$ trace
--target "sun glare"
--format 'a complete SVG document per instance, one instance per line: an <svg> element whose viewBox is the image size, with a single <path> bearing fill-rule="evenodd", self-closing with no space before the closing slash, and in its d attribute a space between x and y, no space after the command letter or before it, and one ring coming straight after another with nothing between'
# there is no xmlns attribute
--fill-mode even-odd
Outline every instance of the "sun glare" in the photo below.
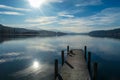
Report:
<svg viewBox="0 0 120 80"><path fill-rule="evenodd" d="M34 61L33 64L33 65L34 68L38 68L39 66L39 62L38 61Z"/></svg>
<svg viewBox="0 0 120 80"><path fill-rule="evenodd" d="M42 7L40 6L44 4L46 0L28 0L31 6L35 8L37 8Z"/></svg>

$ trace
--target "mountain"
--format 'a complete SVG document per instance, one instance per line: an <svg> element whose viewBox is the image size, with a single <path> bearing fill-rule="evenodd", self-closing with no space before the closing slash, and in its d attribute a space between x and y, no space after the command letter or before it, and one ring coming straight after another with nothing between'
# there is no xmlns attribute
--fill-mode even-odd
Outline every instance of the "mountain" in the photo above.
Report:
<svg viewBox="0 0 120 80"><path fill-rule="evenodd" d="M88 35L88 33L66 33L69 35Z"/></svg>
<svg viewBox="0 0 120 80"><path fill-rule="evenodd" d="M88 33L90 36L101 37L107 37L120 38L120 28L116 28L118 29L108 30L104 30L92 31Z"/></svg>
<svg viewBox="0 0 120 80"><path fill-rule="evenodd" d="M0 35L3 36L57 36L64 35L66 34L62 32L58 32L43 30L33 30L21 28L14 28L6 26L4 26L0 24Z"/></svg>

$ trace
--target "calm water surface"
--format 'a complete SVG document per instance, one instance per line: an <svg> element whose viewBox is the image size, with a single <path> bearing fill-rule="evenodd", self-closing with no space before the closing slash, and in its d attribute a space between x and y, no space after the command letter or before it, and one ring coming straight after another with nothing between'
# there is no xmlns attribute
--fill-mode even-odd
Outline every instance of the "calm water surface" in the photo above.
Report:
<svg viewBox="0 0 120 80"><path fill-rule="evenodd" d="M59 65L61 65L61 59L60 61L61 56L60 55L61 50L65 50L66 52L66 46L69 45L72 49L77 48L81 48L83 49L86 44L88 47L88 51L91 51L92 53L92 64L93 62L97 62L99 63L98 72L98 76L99 80L120 80L120 40L116 39L104 38L100 38L85 36L81 36L77 35L75 36L70 36L52 37L40 37L28 38L12 39L10 40L8 39L4 41L0 42L0 80L53 80L54 78L53 74L54 72L54 59L58 59L59 61Z"/></svg>

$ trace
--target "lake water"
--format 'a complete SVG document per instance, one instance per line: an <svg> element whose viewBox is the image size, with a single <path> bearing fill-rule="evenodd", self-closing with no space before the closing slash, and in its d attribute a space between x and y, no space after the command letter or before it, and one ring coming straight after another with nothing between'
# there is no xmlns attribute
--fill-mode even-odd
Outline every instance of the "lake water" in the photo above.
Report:
<svg viewBox="0 0 120 80"><path fill-rule="evenodd" d="M88 47L88 51L91 51L92 53L92 63L94 62L98 62L98 80L120 80L120 40L118 39L106 38L102 38L86 36L76 35L72 35L74 36L69 36L51 37L41 37L23 38L14 38L10 39L8 38L4 39L0 39L4 41L1 41L0 44L0 80L53 80L54 78L54 59L58 59L59 61L59 66L61 66L61 50L65 50L66 52L66 46L70 44L70 48L75 49L73 48L77 49L81 48L84 49L84 46L87 45Z"/></svg>

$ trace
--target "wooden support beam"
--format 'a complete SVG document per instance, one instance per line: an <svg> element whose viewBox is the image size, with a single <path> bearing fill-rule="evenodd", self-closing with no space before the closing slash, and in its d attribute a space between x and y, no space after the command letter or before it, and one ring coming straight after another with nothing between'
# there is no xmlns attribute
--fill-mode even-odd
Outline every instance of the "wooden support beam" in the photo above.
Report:
<svg viewBox="0 0 120 80"><path fill-rule="evenodd" d="M64 60L64 51L62 51L61 53L62 63L62 67L65 61Z"/></svg>
<svg viewBox="0 0 120 80"><path fill-rule="evenodd" d="M58 75L58 61L59 60L55 59L55 74L54 72L55 76L55 80L56 80L56 79Z"/></svg>
<svg viewBox="0 0 120 80"><path fill-rule="evenodd" d="M97 72L98 67L98 63L96 61L93 66L93 80L97 80L97 76L98 70Z"/></svg>
<svg viewBox="0 0 120 80"><path fill-rule="evenodd" d="M91 52L88 52L88 69L90 72L91 66Z"/></svg>
<svg viewBox="0 0 120 80"><path fill-rule="evenodd" d="M85 46L84 49L84 54L85 60L86 60L87 48L87 46Z"/></svg>
<svg viewBox="0 0 120 80"><path fill-rule="evenodd" d="M67 56L69 53L69 44L67 47Z"/></svg>

